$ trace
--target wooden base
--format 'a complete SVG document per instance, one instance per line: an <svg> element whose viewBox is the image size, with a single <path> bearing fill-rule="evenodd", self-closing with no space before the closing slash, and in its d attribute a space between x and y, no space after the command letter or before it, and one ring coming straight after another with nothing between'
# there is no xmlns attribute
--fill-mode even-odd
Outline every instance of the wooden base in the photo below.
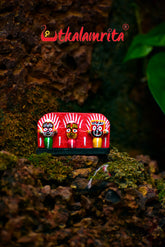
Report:
<svg viewBox="0 0 165 247"><path fill-rule="evenodd" d="M58 156L63 155L61 156L66 155L102 155L109 154L110 150L110 148L73 148L75 149L67 148L56 148L48 149L42 148L38 148L36 151L37 154L46 153L44 152L49 153L53 155L60 155Z"/></svg>

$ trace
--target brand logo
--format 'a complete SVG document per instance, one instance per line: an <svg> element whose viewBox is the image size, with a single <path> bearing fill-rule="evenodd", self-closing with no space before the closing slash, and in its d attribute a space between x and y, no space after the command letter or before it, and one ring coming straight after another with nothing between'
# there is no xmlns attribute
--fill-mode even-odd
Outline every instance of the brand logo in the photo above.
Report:
<svg viewBox="0 0 165 247"><path fill-rule="evenodd" d="M124 35L125 35L123 31L125 31L126 31L129 29L129 25L127 24L123 24L122 27L123 30L122 32L117 32L116 29L112 29L110 28L106 31L108 32L86 32L84 31L84 27L82 26L79 32L76 32L74 33L70 31L70 27L68 26L66 32L63 32L63 28L62 30L61 28L59 32L55 32L53 37L50 36L50 31L48 30L47 29L46 25L43 26L44 28L41 34L41 40L45 42L55 42L59 40L61 42L73 42L77 41L82 42L90 42L94 41L98 42L102 42L105 40L107 40L109 42L117 42L124 41Z"/></svg>

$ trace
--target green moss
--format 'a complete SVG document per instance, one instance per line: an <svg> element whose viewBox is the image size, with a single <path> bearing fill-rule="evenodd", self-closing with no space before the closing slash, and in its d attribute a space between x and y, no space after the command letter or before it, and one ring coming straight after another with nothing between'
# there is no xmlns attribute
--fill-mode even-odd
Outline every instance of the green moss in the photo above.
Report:
<svg viewBox="0 0 165 247"><path fill-rule="evenodd" d="M73 169L68 163L61 162L59 159L52 155L47 153L44 153L39 155L33 154L29 157L30 162L36 167L39 167L44 170L45 178L46 180L50 180L52 179L61 182L67 179L70 175Z"/></svg>
<svg viewBox="0 0 165 247"><path fill-rule="evenodd" d="M18 160L16 156L12 154L8 154L4 152L0 152L0 170L3 171L9 168L12 168L16 166Z"/></svg>
<svg viewBox="0 0 165 247"><path fill-rule="evenodd" d="M138 185L143 184L150 181L149 174L148 176L143 164L138 162L133 158L129 157L130 156L126 153L122 153L118 152L118 150L114 148L115 149L112 149L110 154L109 157L110 161L105 164L108 164L108 170L111 175L112 176L108 176L102 169L98 172L94 178L95 179L105 179L116 183L118 187L122 189L130 187L135 188L139 187L138 186Z"/></svg>
<svg viewBox="0 0 165 247"><path fill-rule="evenodd" d="M33 122L33 118L30 114L20 113L12 114L14 113L9 113L5 115L5 118L2 124L3 132L3 136L1 140L1 144L2 148L19 156L24 156L26 157L35 151L36 143L36 127Z"/></svg>
<svg viewBox="0 0 165 247"><path fill-rule="evenodd" d="M158 191L159 200L161 203L163 208L165 208L165 180L163 179L158 180L154 181L156 182L156 184Z"/></svg>
<svg viewBox="0 0 165 247"><path fill-rule="evenodd" d="M26 94L22 93L21 97L14 103L15 98L14 95L11 98L11 102L13 102L13 107L12 105L10 111L6 112L5 111L0 113L0 121L1 125L0 132L1 137L0 140L0 148L8 151L13 153L18 156L22 156L27 157L33 153L34 153L37 146L37 123L40 118L45 114L49 112L56 111L57 109L57 104L56 99L53 94L53 92L46 88L40 88L39 86L35 86L26 90Z"/></svg>

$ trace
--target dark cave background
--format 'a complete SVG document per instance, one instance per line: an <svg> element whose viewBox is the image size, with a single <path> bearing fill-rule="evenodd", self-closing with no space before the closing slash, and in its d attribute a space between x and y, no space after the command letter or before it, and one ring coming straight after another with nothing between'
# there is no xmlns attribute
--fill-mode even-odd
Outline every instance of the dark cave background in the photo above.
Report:
<svg viewBox="0 0 165 247"><path fill-rule="evenodd" d="M0 148L22 156L25 152L27 156L35 151L36 145L36 125L39 118L47 112L58 111L102 112L111 122L111 144L118 147L122 151L127 151L133 156L143 153L158 161L161 170L164 170L165 133L164 129L165 119L164 115L154 100L148 88L145 73L145 59L136 59L123 64L123 60L132 41L134 36L139 33L145 33L164 21L163 8L163 1L118 0L112 1L101 0L79 1L68 0L52 1L45 0L35 1L22 1L13 0L0 2L0 19L1 23L0 38L1 47L0 52L0 101L1 107L0 116L1 126L0 131L1 135L0 142ZM47 25L47 29L51 31L65 29L69 26L72 32L79 31L82 25L86 31L98 32L107 31L109 27L121 32L123 23L129 24L129 30L125 32L125 41L117 43L104 41L99 43L79 42L68 43L53 42L55 43L42 42L40 38L42 25Z"/></svg>
<svg viewBox="0 0 165 247"><path fill-rule="evenodd" d="M145 33L160 23L164 20L161 1L155 1L142 3L138 1L135 2L118 0L113 2L111 10L109 14L108 24L105 31L110 27L110 28L118 30L118 32L122 31L122 25L125 23L129 24L129 30L125 34L125 42L115 43L104 41L104 43L98 43L94 45L91 68L90 69L90 79L96 81L100 80L100 86L97 92L91 93L83 105L79 106L76 104L71 103L66 107L62 105L61 110L67 111L69 106L69 111L91 112L95 112L99 111L106 115L111 121L111 142L121 150L126 151L135 157L141 153L149 155L154 159L158 161L160 168L164 169L165 158L164 157L165 147L164 143L165 139L165 130L164 132L165 116L155 101L147 85L147 80L144 73L144 58L132 60L126 63L122 63L130 44L134 36L139 33ZM139 18L141 22L139 26Z"/></svg>

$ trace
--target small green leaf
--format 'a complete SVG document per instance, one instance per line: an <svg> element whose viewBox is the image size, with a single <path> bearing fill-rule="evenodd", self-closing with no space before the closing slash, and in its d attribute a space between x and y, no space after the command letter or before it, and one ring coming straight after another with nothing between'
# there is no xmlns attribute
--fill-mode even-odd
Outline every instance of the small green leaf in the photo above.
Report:
<svg viewBox="0 0 165 247"><path fill-rule="evenodd" d="M152 50L152 46L151 46L144 44L143 43L143 39L144 35L137 35L134 39L130 47L129 48L125 58L124 61L125 62L131 59L133 59L147 56Z"/></svg>
<svg viewBox="0 0 165 247"><path fill-rule="evenodd" d="M163 52L157 54L150 59L147 69L147 73L148 83L149 88L153 96L163 112L165 113L165 53Z"/></svg>
<svg viewBox="0 0 165 247"><path fill-rule="evenodd" d="M154 28L146 34L140 34L134 37L133 41L129 48L125 58L124 61L125 62L129 60L146 56L151 52L153 47L156 46L165 46L165 31L164 33L165 27L165 22L164 22Z"/></svg>
<svg viewBox="0 0 165 247"><path fill-rule="evenodd" d="M143 44L154 46L165 46L165 22L162 23L151 30L151 31L144 35L143 40Z"/></svg>

